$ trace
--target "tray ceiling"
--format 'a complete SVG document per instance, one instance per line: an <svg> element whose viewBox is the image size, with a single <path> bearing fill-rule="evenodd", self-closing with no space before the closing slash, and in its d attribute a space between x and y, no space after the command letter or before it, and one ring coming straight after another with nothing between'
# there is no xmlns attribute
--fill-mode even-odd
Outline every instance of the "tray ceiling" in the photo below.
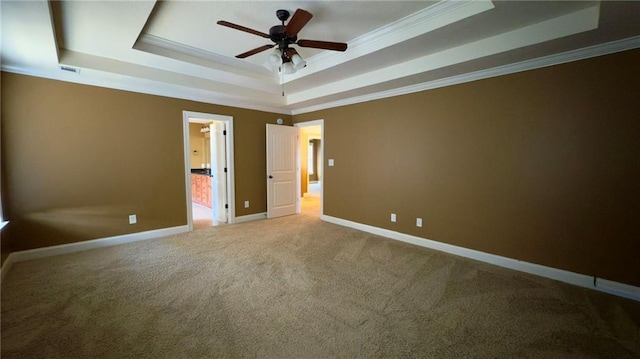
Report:
<svg viewBox="0 0 640 359"><path fill-rule="evenodd" d="M282 113L298 113L417 91L640 47L640 2L550 1L273 1L3 1L1 5L2 27L2 70L114 88ZM225 20L267 33L271 26L279 24L275 14L277 9L285 9L293 13L298 7L313 13L313 18L299 33L298 38L349 43L347 51L341 52L296 47L308 66L292 75L279 76L263 66L270 50L244 59L234 58L238 54L272 42L268 39L217 25L217 20Z"/></svg>

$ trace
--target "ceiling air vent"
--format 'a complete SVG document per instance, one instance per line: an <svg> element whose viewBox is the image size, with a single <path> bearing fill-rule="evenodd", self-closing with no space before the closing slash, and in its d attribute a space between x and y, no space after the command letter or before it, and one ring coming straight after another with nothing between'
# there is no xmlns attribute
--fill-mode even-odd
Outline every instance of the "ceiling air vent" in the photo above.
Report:
<svg viewBox="0 0 640 359"><path fill-rule="evenodd" d="M61 65L60 68L63 71L65 71L78 74L80 73L80 69L78 68L69 66Z"/></svg>

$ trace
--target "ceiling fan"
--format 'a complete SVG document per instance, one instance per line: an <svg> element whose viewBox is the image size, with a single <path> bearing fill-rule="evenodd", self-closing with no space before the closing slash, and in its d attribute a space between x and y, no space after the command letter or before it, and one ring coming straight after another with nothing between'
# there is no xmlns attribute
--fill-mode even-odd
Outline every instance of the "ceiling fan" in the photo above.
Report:
<svg viewBox="0 0 640 359"><path fill-rule="evenodd" d="M276 11L276 16L283 24L271 27L268 34L226 21L218 21L217 24L266 38L270 39L274 44L265 45L248 51L235 56L237 58L245 58L270 49L276 46L278 47L269 57L267 61L269 67L280 72L287 73L293 73L297 70L306 66L306 63L291 45L296 45L303 47L322 49L337 51L344 51L348 48L346 43L298 39L297 36L299 32L310 20L314 16L310 13L302 9L297 9L290 21L285 25L290 15L289 11L280 9Z"/></svg>

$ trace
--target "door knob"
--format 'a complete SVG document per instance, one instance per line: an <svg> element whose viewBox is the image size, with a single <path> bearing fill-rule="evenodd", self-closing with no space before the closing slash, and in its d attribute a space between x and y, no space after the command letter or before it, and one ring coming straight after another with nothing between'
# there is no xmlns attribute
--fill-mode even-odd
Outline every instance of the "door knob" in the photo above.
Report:
<svg viewBox="0 0 640 359"><path fill-rule="evenodd" d="M269 175L268 178L271 179L274 177L271 175Z"/></svg>

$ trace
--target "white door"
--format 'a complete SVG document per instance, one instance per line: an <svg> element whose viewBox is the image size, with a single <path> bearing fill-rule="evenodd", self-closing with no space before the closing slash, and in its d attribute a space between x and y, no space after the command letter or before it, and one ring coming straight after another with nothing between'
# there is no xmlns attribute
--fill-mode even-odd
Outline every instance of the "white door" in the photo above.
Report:
<svg viewBox="0 0 640 359"><path fill-rule="evenodd" d="M299 198L298 192L299 186L297 172L297 165L298 127L283 126L266 124L267 176L267 217L271 218L294 214L297 212L297 205Z"/></svg>
<svg viewBox="0 0 640 359"><path fill-rule="evenodd" d="M225 122L217 121L210 124L211 165L212 181L212 194L213 220L214 224L227 222L227 178Z"/></svg>

